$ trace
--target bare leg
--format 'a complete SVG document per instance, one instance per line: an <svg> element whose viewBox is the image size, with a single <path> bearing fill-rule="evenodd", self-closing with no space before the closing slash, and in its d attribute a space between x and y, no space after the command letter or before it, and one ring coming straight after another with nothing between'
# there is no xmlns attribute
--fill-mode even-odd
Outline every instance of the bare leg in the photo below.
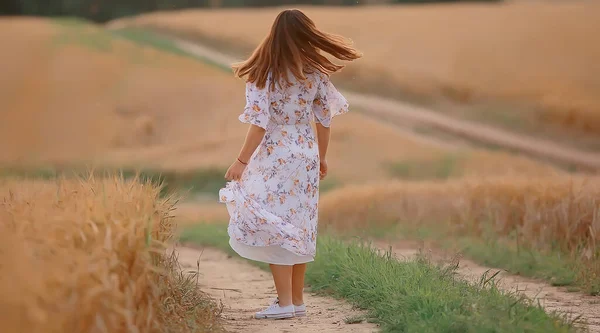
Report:
<svg viewBox="0 0 600 333"><path fill-rule="evenodd" d="M293 266L285 265L275 265L271 264L270 266L272 273L275 285L279 299L279 305L283 307L288 306L292 304L292 270Z"/></svg>
<svg viewBox="0 0 600 333"><path fill-rule="evenodd" d="M293 266L292 275L292 301L294 305L298 306L304 304L303 298L303 294L305 275L307 264L298 264Z"/></svg>

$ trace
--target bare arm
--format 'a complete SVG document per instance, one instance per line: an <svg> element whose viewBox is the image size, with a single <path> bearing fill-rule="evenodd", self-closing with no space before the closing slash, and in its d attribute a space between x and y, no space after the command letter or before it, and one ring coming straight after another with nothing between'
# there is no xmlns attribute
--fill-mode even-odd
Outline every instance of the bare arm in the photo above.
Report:
<svg viewBox="0 0 600 333"><path fill-rule="evenodd" d="M245 141L241 150L238 157L243 163L248 163L248 162L260 143L262 141L266 131L262 128L258 126L254 125L250 125L246 136Z"/></svg>
<svg viewBox="0 0 600 333"><path fill-rule="evenodd" d="M326 156L330 139L330 133L331 131L329 127L324 127L321 123L316 123L317 138L319 151L320 161L320 180L324 179L327 175L328 171L328 168L326 160Z"/></svg>
<svg viewBox="0 0 600 333"><path fill-rule="evenodd" d="M330 132L331 132L329 127L326 127L319 123L316 123L317 138L319 151L320 160L325 162L329 143L330 139Z"/></svg>
<svg viewBox="0 0 600 333"><path fill-rule="evenodd" d="M320 178L323 179L327 176L328 167L326 158L330 139L330 125L333 117L348 112L348 104L346 100L336 89L330 81L328 75L321 75L313 103L313 110L315 118L318 144L319 148L320 162Z"/></svg>
<svg viewBox="0 0 600 333"><path fill-rule="evenodd" d="M261 142L265 134L265 129L258 126L252 124L249 128L247 133L246 138L238 157L229 168L225 176L226 180L240 180L244 170L250 159L252 155L258 146Z"/></svg>

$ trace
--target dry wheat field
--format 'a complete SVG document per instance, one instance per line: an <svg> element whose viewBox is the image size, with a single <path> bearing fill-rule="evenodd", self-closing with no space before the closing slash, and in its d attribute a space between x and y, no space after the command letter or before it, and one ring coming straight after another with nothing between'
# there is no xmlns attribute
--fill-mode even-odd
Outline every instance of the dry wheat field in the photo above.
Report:
<svg viewBox="0 0 600 333"><path fill-rule="evenodd" d="M93 163L117 166L152 166L160 169L182 171L213 167L226 168L238 150L245 134L245 126L235 119L243 106L243 83L217 69L193 60L113 38L101 28L90 25L67 25L39 19L0 20L0 37L11 51L2 64L6 79L0 93L8 111L0 114L0 163L25 165L67 165L71 163ZM388 180L395 164L401 169L404 165L413 169L420 164L436 164L452 153L435 145L425 144L398 131L392 126L383 124L356 112L336 119L336 129L332 138L333 148L328 159L332 169L331 177L341 183L363 183ZM520 174L527 175L553 174L560 171L529 159L505 153L481 150L462 152L459 148L456 173L469 176ZM220 219L227 216L223 206L217 204L200 209L203 215L193 214L194 218L205 216ZM14 38L18 33L25 38ZM22 94L9 94L20 90Z"/></svg>
<svg viewBox="0 0 600 333"><path fill-rule="evenodd" d="M0 194L3 199L0 208L0 318L3 333L29 332L33 333L88 332L219 332L216 307L198 288L194 276L183 274L174 256L165 251L172 239L175 229L170 214L173 205L167 200L158 198L159 190L154 185L115 177L104 179L87 178L49 181L0 180Z"/></svg>
<svg viewBox="0 0 600 333"><path fill-rule="evenodd" d="M215 166L227 167L245 137L245 126L236 119L244 104L243 83L218 69L191 59L163 52L128 41L115 39L101 28L90 25L67 25L39 19L0 20L0 38L11 52L5 55L1 71L6 74L1 82L0 96L5 110L0 117L0 163L59 164L78 162L110 163L118 165L137 164L151 164L163 169L182 170ZM429 162L446 155L448 151L435 146L422 143L388 126L356 112L336 119L336 130L332 140L335 148L330 154L333 176L341 181L356 183L387 179L387 164L412 160ZM552 168L526 158L504 153L478 150L472 153L465 153L461 163L465 173L474 175L515 173L536 175L556 171Z"/></svg>
<svg viewBox="0 0 600 333"><path fill-rule="evenodd" d="M339 77L339 83L355 90L400 97L426 103L447 112L512 128L521 128L529 134L548 131L549 136L568 132L572 141L580 133L594 137L600 128L600 67L596 61L600 56L600 47L591 41L600 29L596 14L600 9L600 4L592 1L536 2L509 2L502 4L460 4L417 6L362 6L349 8L329 7L300 7L323 29L350 37L366 57L347 69ZM273 19L282 8L265 9L189 10L149 14L120 20L114 24L128 26L149 27L194 39L241 55L248 54L267 32ZM593 140L580 143L595 144Z"/></svg>
<svg viewBox="0 0 600 333"><path fill-rule="evenodd" d="M0 40L8 51L3 54L0 85L0 163L5 166L76 165L84 164L123 167L152 166L162 170L179 171L227 167L237 153L245 135L245 126L236 120L244 104L243 83L219 69L193 59L113 36L101 27L86 24L29 18L0 20ZM190 200L173 211L172 202L162 198L156 185L116 177L45 180L0 179L0 256L7 265L0 265L0 318L8 332L58 332L73 328L84 332L92 325L105 327L108 332L125 332L136 326L140 332L185 332L191 324L214 323L215 309L191 280L183 278L174 258L163 253L175 230L170 215L176 215L179 221L225 220L225 207ZM598 292L597 279L600 269L596 244L598 237L598 178L572 174L523 156L457 145L454 149L420 141L391 125L378 122L356 111L335 120L329 164L338 189L322 194L322 226L349 230L384 229L397 225L440 229L457 238L465 236L486 241L492 238L507 246L547 253L559 252L572 261L577 275L569 283L592 293ZM52 304L63 304L66 311L67 315L54 315ZM67 293L67 286L76 286L74 294ZM42 261L36 252L48 254ZM100 300L110 300L110 308ZM31 274L32 266L40 274Z"/></svg>
<svg viewBox="0 0 600 333"><path fill-rule="evenodd" d="M188 59L111 37L100 28L89 25L72 25L31 18L27 19L5 19L0 21L0 38L6 48L0 68L2 75L0 97L4 111L0 115L0 162L55 163L92 160L109 152L121 149L140 149L165 143L198 142L210 143L217 133L223 133L222 140L225 144L236 128L229 126L238 121L213 110L219 104L223 110L233 109L240 104L228 96L243 89L243 85L215 70Z"/></svg>
<svg viewBox="0 0 600 333"><path fill-rule="evenodd" d="M352 186L333 191L323 198L321 209L321 222L336 229L364 230L370 228L387 228L400 224L410 228L441 228L446 234L442 237L472 237L484 240L489 245L498 242L509 249L545 253L558 252L580 264L570 283L577 281L594 294L598 293L600 270L597 251L600 228L600 217L597 208L599 181L597 177L574 176L560 177L518 177L498 177L483 179L460 179L443 182L395 182L366 186ZM553 276L547 276L551 281Z"/></svg>

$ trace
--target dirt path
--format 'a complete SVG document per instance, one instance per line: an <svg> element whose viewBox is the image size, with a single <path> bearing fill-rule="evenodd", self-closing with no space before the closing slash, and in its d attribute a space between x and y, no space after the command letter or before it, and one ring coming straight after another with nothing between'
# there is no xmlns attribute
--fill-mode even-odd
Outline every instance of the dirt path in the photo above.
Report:
<svg viewBox="0 0 600 333"><path fill-rule="evenodd" d="M361 109L366 113L382 120L395 124L404 125L408 122L420 124L475 141L502 147L559 163L571 165L590 170L600 170L600 154L580 151L549 141L512 133L486 125L455 118L421 107L386 98L345 91L342 91L352 105ZM232 63L240 60L204 46L179 39L172 38L176 45L181 49L220 66L228 67ZM113 30L119 26L111 26Z"/></svg>
<svg viewBox="0 0 600 333"><path fill-rule="evenodd" d="M232 257L220 251L207 247L200 250L184 247L178 249L180 261L184 269L196 270L198 266L201 273L200 282L201 288L218 301L224 302L223 316L227 329L232 332L360 332L378 332L377 326L369 323L346 324L345 319L361 315L360 311L339 300L307 294L306 299L310 313L309 317L290 320L268 322L252 319L252 315L271 301L276 295L270 275L256 267L240 259ZM547 312L557 312L571 319L578 318L579 325L586 328L592 333L600 333L600 302L598 298L574 292L567 292L565 288L551 286L543 282L519 276L511 275L502 270L496 279L500 289L511 292L517 292L540 304ZM489 276L499 270L479 265L469 260L461 259L457 277L476 284L485 273ZM400 260L410 259L416 255L420 246L414 242L404 242L392 245L394 255ZM424 249L432 254L433 259L447 262L451 259L437 252ZM384 249L389 248L389 244L378 242L377 247Z"/></svg>
<svg viewBox="0 0 600 333"><path fill-rule="evenodd" d="M377 326L369 323L346 324L345 319L360 315L360 311L354 309L349 305L339 300L307 294L305 300L307 307L308 317L273 321L256 320L251 317L254 313L264 308L276 295L270 275L256 267L240 259L233 258L222 252L211 248L204 248L200 250L185 247L177 248L181 265L185 269L195 270L199 267L201 275L199 281L202 289L218 301L222 301L224 305L223 317L225 322L226 329L231 332L258 333L304 332L308 333L317 332L346 332L361 333L378 332Z"/></svg>
<svg viewBox="0 0 600 333"><path fill-rule="evenodd" d="M580 317L581 326L587 327L590 333L600 333L600 299L577 292L568 292L562 287L555 287L543 282L519 276L512 275L502 270L479 265L469 260L461 259L457 273L459 277L473 283L478 283L483 275L488 271L487 276L492 276L496 271L501 271L497 278L498 287L503 290L511 292L517 292L539 303L548 312L557 312L563 314L572 319ZM392 245L393 254L399 259L414 257L421 246L415 242L405 242ZM430 253L433 259L447 262L452 259L424 248L424 250ZM380 242L376 245L381 248L389 248L388 244Z"/></svg>
<svg viewBox="0 0 600 333"><path fill-rule="evenodd" d="M459 268L457 272L459 277L475 284L479 282L481 277L488 271L487 276L492 276L496 271L501 271L497 278L498 287L503 290L511 292L517 292L539 303L549 312L557 312L563 314L572 319L580 316L580 323L588 328L590 333L600 333L600 297L591 296L578 292L568 292L565 287L554 287L542 281L510 274L500 269L483 266L461 257ZM430 246L414 241L402 241L391 244L395 256L401 261L413 257L422 249L431 256L433 260L449 263L452 259L449 253L444 253ZM176 216L178 223L185 225L193 221L198 221L207 216L222 216L221 220L226 219L222 207L188 202L181 205L177 212ZM223 281L228 278L224 276L219 280L207 277L206 281L219 281L217 282L206 282L208 286L236 284L231 281ZM269 278L266 274L262 282L269 294L274 292ZM217 291L212 294L215 298L232 297L231 292L224 293ZM390 244L382 241L374 243L378 248L389 249ZM239 279L236 285L242 284L241 289L246 293L245 277ZM248 272L254 271L264 275L265 273L244 262L241 263L250 267ZM251 305L258 309L268 300L262 300ZM195 268L195 260L190 260ZM221 258L228 256L220 254ZM202 267L200 271L207 271ZM251 311L246 314L251 316ZM227 262L233 262L230 258Z"/></svg>

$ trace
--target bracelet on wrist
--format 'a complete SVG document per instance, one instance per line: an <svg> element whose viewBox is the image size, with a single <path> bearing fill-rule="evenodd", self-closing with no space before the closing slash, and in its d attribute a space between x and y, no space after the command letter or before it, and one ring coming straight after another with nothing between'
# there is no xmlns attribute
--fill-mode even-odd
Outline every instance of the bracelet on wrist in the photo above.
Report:
<svg viewBox="0 0 600 333"><path fill-rule="evenodd" d="M249 163L246 163L240 160L240 158L237 158L237 161L244 165L247 165Z"/></svg>

